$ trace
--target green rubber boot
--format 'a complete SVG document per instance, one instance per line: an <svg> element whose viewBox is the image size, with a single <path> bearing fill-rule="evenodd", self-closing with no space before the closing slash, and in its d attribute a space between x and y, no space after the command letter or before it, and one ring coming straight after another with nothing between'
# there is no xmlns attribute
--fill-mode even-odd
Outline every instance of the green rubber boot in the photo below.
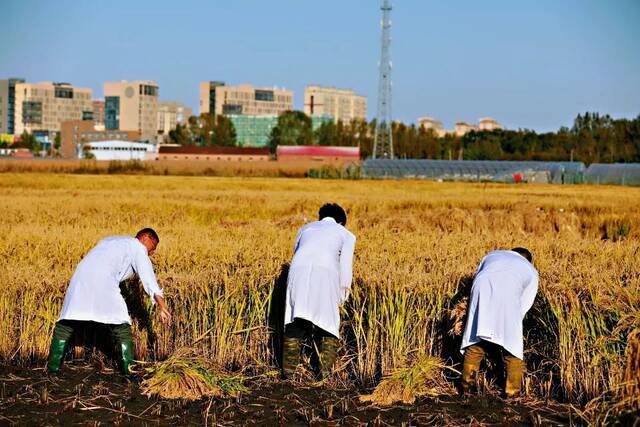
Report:
<svg viewBox="0 0 640 427"><path fill-rule="evenodd" d="M130 324L121 324L113 327L112 334L118 350L120 360L118 360L121 369L121 373L126 376L130 374L130 367L132 364L134 359L133 352L133 344L131 328Z"/></svg>
<svg viewBox="0 0 640 427"><path fill-rule="evenodd" d="M51 343L48 361L47 367L48 373L55 374L59 373L60 369L62 363L67 342L67 340L57 339L54 337Z"/></svg>
<svg viewBox="0 0 640 427"><path fill-rule="evenodd" d="M133 362L134 359L133 354L133 344L131 340L128 340L128 342L120 342L121 358L121 371L124 376L130 375L130 366Z"/></svg>
<svg viewBox="0 0 640 427"><path fill-rule="evenodd" d="M64 357L67 343L74 333L74 323L71 321L63 320L56 322L53 333L48 360L47 369L50 374L57 374L60 370Z"/></svg>

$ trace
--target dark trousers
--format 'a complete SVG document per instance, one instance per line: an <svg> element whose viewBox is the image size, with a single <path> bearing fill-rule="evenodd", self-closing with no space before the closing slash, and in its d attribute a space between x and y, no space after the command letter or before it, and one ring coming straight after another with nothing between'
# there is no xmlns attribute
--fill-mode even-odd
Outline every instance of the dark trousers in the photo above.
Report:
<svg viewBox="0 0 640 427"><path fill-rule="evenodd" d="M131 325L126 323L120 324L104 324L96 322L88 321L68 320L64 319L57 322L54 328L48 363L48 370L52 373L57 373L60 368L69 342L76 332L80 330L92 329L99 331L107 331L117 348L116 355L123 374L129 374L129 366L133 360L133 350Z"/></svg>
<svg viewBox="0 0 640 427"><path fill-rule="evenodd" d="M339 342L337 338L307 320L296 318L293 323L286 325L283 343L283 376L292 379L298 365L302 363L312 372L315 378L319 380L329 375L336 359Z"/></svg>

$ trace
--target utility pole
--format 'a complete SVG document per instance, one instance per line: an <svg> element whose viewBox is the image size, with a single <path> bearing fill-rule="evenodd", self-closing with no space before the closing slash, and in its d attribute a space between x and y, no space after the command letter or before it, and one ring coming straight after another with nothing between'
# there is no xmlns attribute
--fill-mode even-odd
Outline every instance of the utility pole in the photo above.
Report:
<svg viewBox="0 0 640 427"><path fill-rule="evenodd" d="M379 69L379 79L376 122L372 158L389 159L394 159L393 149L392 132L391 104L392 94L391 71L392 66L391 61L391 21L390 17L392 8L390 0L383 0L382 7L382 27L381 50Z"/></svg>

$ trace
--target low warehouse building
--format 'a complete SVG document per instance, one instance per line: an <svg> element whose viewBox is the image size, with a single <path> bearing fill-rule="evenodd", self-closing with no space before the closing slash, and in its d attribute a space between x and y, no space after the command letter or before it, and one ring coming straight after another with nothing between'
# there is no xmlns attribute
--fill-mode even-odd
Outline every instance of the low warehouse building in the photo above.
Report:
<svg viewBox="0 0 640 427"><path fill-rule="evenodd" d="M338 164L349 163L360 163L360 151L359 147L320 146L319 146L277 146L277 161L298 161L302 160L307 161L311 160L326 163Z"/></svg>
<svg viewBox="0 0 640 427"><path fill-rule="evenodd" d="M204 147L192 145L180 146L171 146L168 145L159 147L158 160L179 160L202 161L268 161L270 158L270 150L267 148L241 147L217 146L206 146Z"/></svg>

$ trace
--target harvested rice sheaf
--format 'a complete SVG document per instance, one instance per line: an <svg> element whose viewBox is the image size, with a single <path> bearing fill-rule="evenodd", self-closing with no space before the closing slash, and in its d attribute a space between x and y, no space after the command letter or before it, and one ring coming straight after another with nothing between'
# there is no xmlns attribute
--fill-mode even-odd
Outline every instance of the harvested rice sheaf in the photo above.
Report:
<svg viewBox="0 0 640 427"><path fill-rule="evenodd" d="M199 354L193 348L184 348L177 351L168 359L159 363L154 367L147 369L147 376L141 384L143 394L149 396L157 396L167 399L177 399L198 400L204 397L234 397L247 390L243 384L243 378L239 376L232 376L216 367L206 358Z"/></svg>
<svg viewBox="0 0 640 427"><path fill-rule="evenodd" d="M398 369L389 376L383 379L375 389L372 394L360 396L360 400L382 406L389 406L399 402L412 405L417 397L451 394L453 391L444 376L444 369L453 370L440 359L436 357L424 355L417 359L411 366Z"/></svg>
<svg viewBox="0 0 640 427"><path fill-rule="evenodd" d="M464 297L451 309L449 311L449 317L451 324L451 328L449 331L449 335L454 336L462 336L466 322L467 309L468 305L468 297Z"/></svg>

